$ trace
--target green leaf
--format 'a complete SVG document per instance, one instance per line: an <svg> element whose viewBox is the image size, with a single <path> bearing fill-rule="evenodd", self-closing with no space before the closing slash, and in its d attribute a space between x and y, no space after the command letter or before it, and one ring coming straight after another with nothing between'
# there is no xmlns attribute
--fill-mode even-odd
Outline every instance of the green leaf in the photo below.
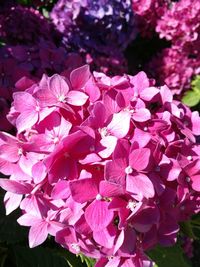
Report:
<svg viewBox="0 0 200 267"><path fill-rule="evenodd" d="M80 255L76 255L65 249L60 249L59 248L58 253L61 255L65 258L67 262L70 267L74 267L78 266L82 267L86 267L86 265L85 264L81 264L82 262L80 257L78 256Z"/></svg>
<svg viewBox="0 0 200 267"><path fill-rule="evenodd" d="M32 249L31 249L24 247L19 246L15 246L14 248L13 246L14 254L16 259L16 263L17 267L69 267L69 266L66 260L61 256L54 252L50 249L39 247Z"/></svg>
<svg viewBox="0 0 200 267"><path fill-rule="evenodd" d="M31 0L18 0L18 3L24 5L30 5L31 4Z"/></svg>
<svg viewBox="0 0 200 267"><path fill-rule="evenodd" d="M187 91L183 97L182 100L183 103L190 107L196 106L199 103L200 99L200 92L198 92L193 90L189 90L191 91Z"/></svg>
<svg viewBox="0 0 200 267"><path fill-rule="evenodd" d="M83 254L79 254L79 256L81 259L82 263L86 263L86 266L89 267L94 267L95 263L95 260L91 258L87 257L84 255Z"/></svg>
<svg viewBox="0 0 200 267"><path fill-rule="evenodd" d="M49 19L49 13L47 9L46 8L42 8L42 13L45 18Z"/></svg>
<svg viewBox="0 0 200 267"><path fill-rule="evenodd" d="M182 222L181 225L181 229L184 234L189 237L194 239L198 239L197 238L193 231L192 222L190 221L184 221L186 222Z"/></svg>
<svg viewBox="0 0 200 267"><path fill-rule="evenodd" d="M200 101L200 75L197 75L191 83L191 88L192 86L191 90L187 91L183 97L182 100L182 102L190 107L196 106Z"/></svg>
<svg viewBox="0 0 200 267"><path fill-rule="evenodd" d="M191 84L192 84L192 89L194 90L198 90L200 93L200 75L197 75L194 80L193 80Z"/></svg>
<svg viewBox="0 0 200 267"><path fill-rule="evenodd" d="M190 267L190 265L186 260L184 257L184 253L180 245L176 244L175 246L171 247L164 247L158 246L154 249L150 251L149 252L148 254L152 260L156 263L158 267Z"/></svg>

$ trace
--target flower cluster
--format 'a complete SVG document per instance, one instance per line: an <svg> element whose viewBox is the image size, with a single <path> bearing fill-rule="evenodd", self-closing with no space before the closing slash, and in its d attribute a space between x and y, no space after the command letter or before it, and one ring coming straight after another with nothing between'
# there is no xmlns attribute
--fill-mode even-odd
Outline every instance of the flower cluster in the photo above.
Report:
<svg viewBox="0 0 200 267"><path fill-rule="evenodd" d="M164 15L167 8L169 4L170 0L132 0L132 7L134 11L138 16L138 23L140 31L143 36L151 36L153 31L154 31L158 21L162 15Z"/></svg>
<svg viewBox="0 0 200 267"><path fill-rule="evenodd" d="M13 99L12 96L13 92L18 91L23 91L27 86L27 84L32 85L35 81L39 81L44 73L51 75L56 72L56 73L69 72L73 69L78 67L82 65L82 58L74 53L67 53L63 47L59 47L55 46L52 42L42 41L35 45L24 45L6 46L0 48L0 108L1 112L0 116L1 120L1 124L0 129L6 131L12 128L6 118L10 103Z"/></svg>
<svg viewBox="0 0 200 267"><path fill-rule="evenodd" d="M197 63L195 59L189 58L187 54L183 50L179 50L175 47L172 46L171 48L162 49L161 53L157 54L151 61L146 68L152 76L156 78L160 85L164 83L170 86L172 93L177 95L181 95L182 91L185 90L190 89L191 85L191 79L196 72L196 67Z"/></svg>
<svg viewBox="0 0 200 267"><path fill-rule="evenodd" d="M197 0L193 1L189 0L181 0L176 2L172 2L162 15L158 19L155 26L155 31L159 34L160 38L164 38L172 43L171 47L165 50L160 54L154 57L151 63L151 67L156 69L155 78L159 77L160 81L167 84L170 88L174 89L174 93L180 95L181 92L189 88L193 76L200 73L200 36L200 2ZM160 68L156 68L159 61L162 64Z"/></svg>
<svg viewBox="0 0 200 267"><path fill-rule="evenodd" d="M170 8L161 16L157 24L156 30L159 34L161 38L165 37L168 40L172 40L174 44L177 44L178 46L183 45L188 42L192 42L199 38L200 28L200 2L197 0L181 0L171 4Z"/></svg>
<svg viewBox="0 0 200 267"><path fill-rule="evenodd" d="M56 36L56 32L50 22L43 17L40 12L32 8L23 7L19 5L20 6L12 5L6 5L6 7L1 9L0 14L0 38L4 40L8 44L13 44L11 45L20 44L28 44L32 45L37 43L40 39L52 41Z"/></svg>
<svg viewBox="0 0 200 267"><path fill-rule="evenodd" d="M111 71L118 66L118 74L122 64L121 62L125 61L122 52L135 37L137 32L136 20L131 7L131 1L129 0L124 1L112 0L95 1L87 0L82 1L82 0L71 1L59 0L57 4L54 7L51 13L51 18L57 29L59 31L63 34L63 42L66 48L74 51L78 51L91 60L87 63L93 62L96 66L99 59L102 62L110 61L114 68L111 67ZM109 66L108 68L100 69L103 71L110 70ZM99 68L102 64L98 64ZM122 74L124 72L123 68Z"/></svg>
<svg viewBox="0 0 200 267"><path fill-rule="evenodd" d="M4 132L0 132L0 171L5 175L10 175L9 179L0 179L0 186L7 191L4 200L7 214L20 207L23 214L18 220L19 225L29 226L29 246L34 247L44 242L49 234L55 237L56 242L77 254L81 252L86 255L97 259L96 267L122 267L131 266L135 267L152 266L152 263L144 253L156 244L171 245L175 242L179 227L179 222L187 220L200 210L200 167L200 148L195 139L200 133L200 118L198 112L191 112L189 108L172 98L172 94L167 86L156 88L143 71L134 76L126 75L111 78L102 73L91 73L88 66L84 65L63 76L56 74L50 77L45 74L39 82L31 84L18 81L18 87L22 82L24 91L14 93L12 106L7 118L17 129L16 137Z"/></svg>

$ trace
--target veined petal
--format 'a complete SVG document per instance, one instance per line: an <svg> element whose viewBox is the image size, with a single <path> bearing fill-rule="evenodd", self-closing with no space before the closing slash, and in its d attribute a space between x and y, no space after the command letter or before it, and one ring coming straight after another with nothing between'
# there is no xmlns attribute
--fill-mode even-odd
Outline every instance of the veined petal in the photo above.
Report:
<svg viewBox="0 0 200 267"><path fill-rule="evenodd" d="M133 120L139 122L144 122L150 119L151 119L151 114L149 110L145 108L139 108L141 109L136 109L134 113L132 115Z"/></svg>
<svg viewBox="0 0 200 267"><path fill-rule="evenodd" d="M100 231L104 229L109 225L112 220L114 215L113 211L109 210L108 207L109 203L104 201L99 200L95 200L86 208L85 213L85 218L88 224L94 232L95 231Z"/></svg>
<svg viewBox="0 0 200 267"><path fill-rule="evenodd" d="M29 233L29 247L32 248L33 248L43 243L46 239L48 235L48 223L43 221L38 224L36 224L30 228Z"/></svg>
<svg viewBox="0 0 200 267"><path fill-rule="evenodd" d="M81 106L85 104L88 98L88 96L84 93L79 91L75 91L75 90L73 91L69 91L69 94L68 92L66 102L69 104L76 106Z"/></svg>
<svg viewBox="0 0 200 267"><path fill-rule="evenodd" d="M128 111L122 111L118 113L116 113L114 114L112 120L107 127L109 133L117 137L118 138L122 138L126 136L128 132L130 127L130 123L131 113Z"/></svg>
<svg viewBox="0 0 200 267"><path fill-rule="evenodd" d="M98 231L94 231L93 233L93 237L96 242L100 245L106 248L110 248L111 249L113 247L116 233L116 230L114 226L110 225L108 227L102 230Z"/></svg>
<svg viewBox="0 0 200 267"><path fill-rule="evenodd" d="M90 70L89 65L86 65L82 66L72 71L70 75L70 79L73 89L80 89L84 87L87 82L90 78L91 77L91 73Z"/></svg>
<svg viewBox="0 0 200 267"><path fill-rule="evenodd" d="M151 154L150 149L146 148L141 148L137 149L133 149L130 154L129 157L129 165L134 169L138 171L144 170L148 165L149 164L150 156Z"/></svg>
<svg viewBox="0 0 200 267"><path fill-rule="evenodd" d="M144 197L148 199L154 197L155 191L154 192L154 187L150 179L145 175L140 173L140 174L131 175L127 175L126 182L126 190L131 193L132 193L137 196L138 194L138 196L142 195Z"/></svg>
<svg viewBox="0 0 200 267"><path fill-rule="evenodd" d="M67 83L64 78L57 74L53 75L49 80L49 89L52 93L57 99L62 96L64 97L68 94L69 90L69 87Z"/></svg>
<svg viewBox="0 0 200 267"><path fill-rule="evenodd" d="M0 185L3 189L12 193L19 194L27 194L31 192L32 188L32 186L26 183L19 182L12 180L1 178L0 179Z"/></svg>
<svg viewBox="0 0 200 267"><path fill-rule="evenodd" d="M28 110L28 111L21 113L17 118L16 122L16 126L18 130L18 133L20 133L24 131L24 130L31 129L31 128L38 120L38 113L36 111L32 110Z"/></svg>
<svg viewBox="0 0 200 267"><path fill-rule="evenodd" d="M98 185L95 179L89 178L88 179L84 179L73 181L70 182L69 185L71 192L72 198L76 201L80 203L82 203L86 202L95 198L98 193Z"/></svg>

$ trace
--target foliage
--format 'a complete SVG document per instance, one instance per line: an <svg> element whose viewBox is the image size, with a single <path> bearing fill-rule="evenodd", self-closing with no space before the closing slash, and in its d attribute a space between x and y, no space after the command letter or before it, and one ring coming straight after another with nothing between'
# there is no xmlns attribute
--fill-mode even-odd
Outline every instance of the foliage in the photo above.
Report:
<svg viewBox="0 0 200 267"><path fill-rule="evenodd" d="M176 246L168 247L164 247L158 246L149 252L149 256L154 260L158 267L189 267L191 266L186 260L182 249L180 245L178 244L174 245Z"/></svg>
<svg viewBox="0 0 200 267"><path fill-rule="evenodd" d="M192 89L186 92L182 99L182 102L190 107L196 106L200 101L200 75L197 75L193 81L192 80L191 86L192 84Z"/></svg>

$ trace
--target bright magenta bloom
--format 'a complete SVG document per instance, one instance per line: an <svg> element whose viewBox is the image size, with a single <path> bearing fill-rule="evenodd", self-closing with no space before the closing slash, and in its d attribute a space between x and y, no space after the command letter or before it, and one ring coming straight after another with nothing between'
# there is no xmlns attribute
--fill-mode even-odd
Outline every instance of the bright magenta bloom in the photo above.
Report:
<svg viewBox="0 0 200 267"><path fill-rule="evenodd" d="M62 75L55 74L50 77L44 75L38 83L25 78L17 82L24 90L14 93L12 106L7 117L17 131L16 137L1 131L0 136L0 171L6 175L10 175L10 179L0 178L0 186L7 191L4 199L7 214L19 207L23 213L18 222L22 225L30 227L29 236L29 246L34 247L43 243L49 234L55 237L56 241L74 253L82 253L97 259L96 267L113 266L151 267L152 263L145 255L145 251L158 244L166 246L174 244L179 228L179 222L186 220L199 211L200 193L200 148L195 139L200 135L200 118L198 112L193 112L178 101L173 100L172 94L167 86L156 87L143 71L134 76L129 75L109 77L102 73L91 73L87 65Z"/></svg>

